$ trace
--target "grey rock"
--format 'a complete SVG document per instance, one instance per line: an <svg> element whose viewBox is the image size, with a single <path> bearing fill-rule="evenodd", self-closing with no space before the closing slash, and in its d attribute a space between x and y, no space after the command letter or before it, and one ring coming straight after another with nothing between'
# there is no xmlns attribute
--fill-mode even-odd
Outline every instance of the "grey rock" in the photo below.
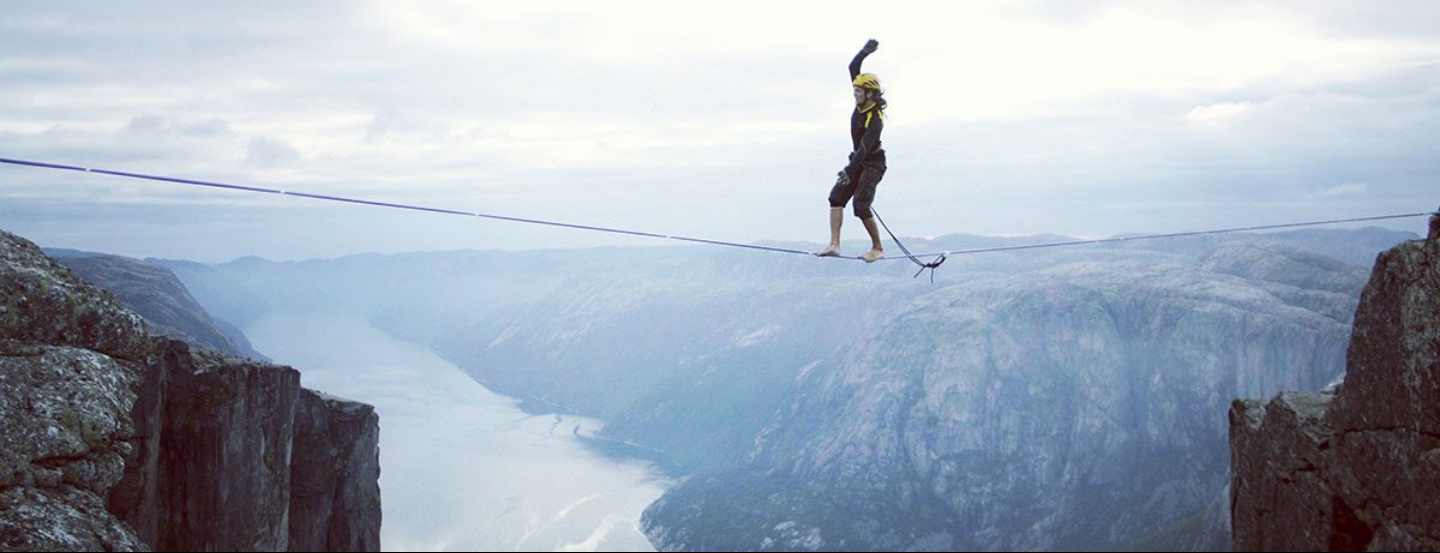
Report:
<svg viewBox="0 0 1440 553"><path fill-rule="evenodd" d="M1440 396L1440 217L1432 217L1427 241L1406 243L1380 255L1361 299L1349 348L1346 381L1331 395L1283 394L1265 405L1239 400L1232 406L1230 427L1233 454L1232 511L1235 550L1354 550L1423 551L1440 549L1440 505L1434 492L1440 489Z"/></svg>
<svg viewBox="0 0 1440 553"><path fill-rule="evenodd" d="M142 550L147 548L127 526L106 509L104 496L123 477L125 456L130 453L131 411L145 370L143 361L148 342L140 318L124 309L114 297L102 294L41 254L32 243L0 231L0 334L0 448L0 550Z"/></svg>
<svg viewBox="0 0 1440 553"><path fill-rule="evenodd" d="M161 473L161 513L157 549L172 551L280 551L288 549L291 460L294 416L300 389L298 372L291 368L236 362L232 360L196 358L193 366L170 367L162 442Z"/></svg>
<svg viewBox="0 0 1440 553"><path fill-rule="evenodd" d="M0 489L0 551L152 551L150 547L139 539L123 524L106 515L103 501L93 494L73 487L47 488L11 487Z"/></svg>
<svg viewBox="0 0 1440 553"><path fill-rule="evenodd" d="M148 352L148 339L142 318L128 310L112 294L99 292L59 264L45 256L32 242L0 230L0 336L21 342L69 346L87 349L122 359L143 360Z"/></svg>
<svg viewBox="0 0 1440 553"><path fill-rule="evenodd" d="M51 487L63 484L102 494L119 480L123 467L124 437L131 432L129 414L135 398L133 390L139 371L121 364L109 357L86 350L64 347L20 345L8 341L0 343L0 413L6 423L0 431L4 446L0 453L0 486L34 486Z"/></svg>
<svg viewBox="0 0 1440 553"><path fill-rule="evenodd" d="M164 515L161 499L163 442L166 406L171 368L190 363L188 348L183 343L161 338L154 338L143 381L138 385L136 402L130 414L133 430L128 441L130 446L125 459L125 472L119 483L111 489L107 501L109 510L131 526L145 544L158 544L160 520Z"/></svg>
<svg viewBox="0 0 1440 553"><path fill-rule="evenodd" d="M321 396L299 387L299 373L292 368L245 361L190 347L182 342L158 338L151 362L164 386L143 388L134 418L137 429L135 445L124 479L110 494L110 508L159 550L190 551L256 550L261 551L371 551L379 549L380 511L378 448L378 417L370 405ZM296 542L296 536L321 536L320 541Z"/></svg>
<svg viewBox="0 0 1440 553"><path fill-rule="evenodd" d="M306 390L302 390L296 412L294 453L292 463L289 551L378 551L381 524L378 438L379 420L372 406Z"/></svg>
<svg viewBox="0 0 1440 553"><path fill-rule="evenodd" d="M129 413L135 397L132 389L139 372L108 357L91 351L67 347L22 345L6 340L0 342L0 421L0 432L0 550L146 550L137 535L106 509L102 497L122 477L128 445L123 438L130 433Z"/></svg>
<svg viewBox="0 0 1440 553"><path fill-rule="evenodd" d="M1332 550L1331 543L1345 540L1344 536L1330 531L1342 517L1354 517L1353 512L1335 504L1333 490L1319 473L1324 449L1328 449L1332 436L1327 429L1316 424L1324 415L1332 396L1320 394L1281 394L1267 405L1251 401L1235 401L1230 412L1232 433L1234 481L1232 487L1235 506L1264 503L1268 508L1235 520L1233 539L1236 545L1245 544L1244 551L1306 550ZM1280 533L1274 529L1293 526L1293 531Z"/></svg>

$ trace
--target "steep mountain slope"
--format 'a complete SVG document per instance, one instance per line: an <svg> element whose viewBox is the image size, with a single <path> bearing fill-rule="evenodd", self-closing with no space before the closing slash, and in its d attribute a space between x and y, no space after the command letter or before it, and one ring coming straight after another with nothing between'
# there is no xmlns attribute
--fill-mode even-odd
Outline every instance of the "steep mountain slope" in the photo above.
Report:
<svg viewBox="0 0 1440 553"><path fill-rule="evenodd" d="M128 307L143 316L151 333L165 336L230 355L264 360L264 356L255 351L241 331L234 326L214 318L195 300L177 277L167 269L139 260L111 255L75 252L67 250L53 250L46 252L81 278L113 293Z"/></svg>
<svg viewBox="0 0 1440 553"><path fill-rule="evenodd" d="M182 282L189 293L200 304L227 330L233 326L247 326L266 313L271 307L266 300L208 266L200 263L150 258L144 262L167 270Z"/></svg>

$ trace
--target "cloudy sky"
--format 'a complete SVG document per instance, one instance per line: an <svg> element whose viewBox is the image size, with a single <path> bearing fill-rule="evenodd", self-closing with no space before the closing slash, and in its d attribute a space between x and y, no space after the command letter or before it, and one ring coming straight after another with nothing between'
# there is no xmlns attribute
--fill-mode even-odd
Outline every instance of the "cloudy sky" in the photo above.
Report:
<svg viewBox="0 0 1440 553"><path fill-rule="evenodd" d="M1090 237L1430 210L1440 202L1440 3L1428 0L1251 2L1048 1L876 3L683 2L7 2L0 20L0 156L739 241L824 239L827 192L848 151L849 84L844 66L868 37L882 43L865 68L881 76L891 105L884 139L891 163L875 206L900 233L912 235L1056 233ZM215 261L248 255L295 259L371 251L575 247L648 241L456 217L436 216L0 165L0 227L49 246ZM1418 231L1416 219L1387 226ZM863 236L852 219L846 238Z"/></svg>

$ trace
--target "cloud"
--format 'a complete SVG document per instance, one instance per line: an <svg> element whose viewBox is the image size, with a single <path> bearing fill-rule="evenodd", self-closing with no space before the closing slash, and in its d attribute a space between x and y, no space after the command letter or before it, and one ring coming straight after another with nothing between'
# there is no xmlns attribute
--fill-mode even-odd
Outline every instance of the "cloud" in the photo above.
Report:
<svg viewBox="0 0 1440 553"><path fill-rule="evenodd" d="M124 127L123 132L127 134L157 134L162 132L169 127L169 122L157 115L151 114L145 114L132 118Z"/></svg>
<svg viewBox="0 0 1440 553"><path fill-rule="evenodd" d="M1195 107L1185 116L1186 120L1193 123L1214 123L1231 119L1250 110L1252 106L1249 102L1223 102Z"/></svg>
<svg viewBox="0 0 1440 553"><path fill-rule="evenodd" d="M1276 205L1311 196L1332 183L1371 183L1369 195L1317 197L1306 209L1383 209L1432 197L1440 163L1432 144L1440 119L1440 27L1416 24L1433 20L1433 3L1372 4L1329 0L1304 5L1231 1L1151 3L1126 0L1078 3L1038 1L926 5L897 4L864 19L852 16L861 5L586 3L353 2L190 4L15 3L0 28L0 147L9 156L378 199L459 206L479 211L742 240L812 237L813 210L848 151L849 88L842 69L863 40L875 35L883 46L865 67L885 78L891 103L885 141L892 163L878 200L913 233L1146 232L1197 221L1194 227L1271 218ZM24 172L0 172L0 201L67 194L63 178ZM466 235L441 247L530 247L592 244L574 233L518 233L492 243L486 234ZM106 201L250 201L130 185L105 186ZM396 228L396 242L428 247L438 238ZM106 210L107 223L76 228L127 228L123 211ZM264 244L235 240L223 246L242 256ZM328 244L337 254L352 251L341 235ZM1237 197L1257 200L1254 206L1233 206Z"/></svg>
<svg viewBox="0 0 1440 553"><path fill-rule="evenodd" d="M1365 183L1345 183L1331 187L1310 195L1306 199L1312 201L1360 197L1368 195L1370 187Z"/></svg>
<svg viewBox="0 0 1440 553"><path fill-rule="evenodd" d="M234 133L227 122L222 119L217 118L213 118L209 120L197 123L186 124L180 125L180 133L187 136L198 137L225 137L232 136Z"/></svg>
<svg viewBox="0 0 1440 553"><path fill-rule="evenodd" d="M282 167L293 164L302 159L301 153L288 143L281 140L264 136L257 136L250 140L246 149L246 160L249 164L264 168Z"/></svg>
<svg viewBox="0 0 1440 553"><path fill-rule="evenodd" d="M171 135L176 134L186 137L201 138L232 137L234 132L225 120L217 118L212 118L204 121L192 123L176 118L169 118L151 113L134 116L122 129L122 134L131 135Z"/></svg>
<svg viewBox="0 0 1440 553"><path fill-rule="evenodd" d="M1308 28L1330 37L1391 39L1399 37L1433 38L1440 25L1440 10L1435 9L1434 0L1389 0L1381 10L1374 3L1363 0L1308 0L1301 9L1288 0L1211 0L1200 2L1156 2L1145 0L1088 0L1080 3L1070 0L1021 0L1006 3L1005 9L1018 16L1048 20L1059 20L1071 23L1084 23L1118 10L1137 10L1174 19L1197 21L1229 17L1250 18L1282 18L1293 26Z"/></svg>

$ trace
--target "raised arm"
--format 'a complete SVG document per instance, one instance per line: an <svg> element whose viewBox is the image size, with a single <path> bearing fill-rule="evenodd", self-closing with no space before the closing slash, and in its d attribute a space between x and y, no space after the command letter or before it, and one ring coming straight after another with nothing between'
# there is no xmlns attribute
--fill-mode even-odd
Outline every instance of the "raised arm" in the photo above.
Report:
<svg viewBox="0 0 1440 553"><path fill-rule="evenodd" d="M876 51L878 47L878 40L870 39L855 56L849 66L850 76L852 81L861 73L861 69L864 59L870 54Z"/></svg>

